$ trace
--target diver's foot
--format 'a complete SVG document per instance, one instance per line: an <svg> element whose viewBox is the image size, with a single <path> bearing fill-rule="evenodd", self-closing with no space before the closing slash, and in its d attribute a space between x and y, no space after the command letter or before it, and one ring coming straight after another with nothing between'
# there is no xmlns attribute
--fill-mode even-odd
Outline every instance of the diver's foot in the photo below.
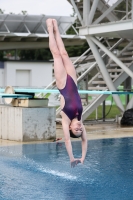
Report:
<svg viewBox="0 0 133 200"><path fill-rule="evenodd" d="M52 19L53 23L54 32L56 33L58 31L59 32L57 20L56 22L56 19Z"/></svg>
<svg viewBox="0 0 133 200"><path fill-rule="evenodd" d="M49 19L46 20L46 23L48 32L53 31L53 20L49 18Z"/></svg>

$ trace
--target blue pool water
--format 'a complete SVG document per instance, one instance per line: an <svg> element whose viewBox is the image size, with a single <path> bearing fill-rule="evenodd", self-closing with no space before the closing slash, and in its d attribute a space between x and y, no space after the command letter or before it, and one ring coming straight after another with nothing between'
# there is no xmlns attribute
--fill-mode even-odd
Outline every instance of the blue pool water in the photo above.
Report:
<svg viewBox="0 0 133 200"><path fill-rule="evenodd" d="M120 200L133 200L133 138L125 138L121 139L112 139L94 140L88 142L88 150L86 160L83 166L80 164L74 168L71 169L64 143L29 144L4 147L0 147L0 200ZM78 157L81 155L81 142L72 142L75 156Z"/></svg>

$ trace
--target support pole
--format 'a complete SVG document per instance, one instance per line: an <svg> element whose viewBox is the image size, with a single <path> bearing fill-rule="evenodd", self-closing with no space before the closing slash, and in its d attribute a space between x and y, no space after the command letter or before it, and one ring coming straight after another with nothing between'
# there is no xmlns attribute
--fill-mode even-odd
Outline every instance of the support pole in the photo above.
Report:
<svg viewBox="0 0 133 200"><path fill-rule="evenodd" d="M129 76L124 82L124 92L125 90L129 92L131 91L131 79ZM130 100L129 97L131 96L129 94L125 96L125 98L126 106L127 106Z"/></svg>
<svg viewBox="0 0 133 200"><path fill-rule="evenodd" d="M97 6L99 2L99 0L94 0L89 14L89 23L88 21L89 25L91 24L94 17Z"/></svg>
<svg viewBox="0 0 133 200"><path fill-rule="evenodd" d="M98 120L98 108L96 108L96 120Z"/></svg>
<svg viewBox="0 0 133 200"><path fill-rule="evenodd" d="M72 5L74 9L77 14L79 20L82 26L83 26L83 20L77 7L74 1L75 0L70 0Z"/></svg>
<svg viewBox="0 0 133 200"><path fill-rule="evenodd" d="M103 102L102 110L102 114L103 122L105 122L105 108L106 110L105 105L105 99Z"/></svg>
<svg viewBox="0 0 133 200"><path fill-rule="evenodd" d="M112 11L113 11L115 7L119 5L123 0L119 0L111 6L110 5L109 9L106 10L99 18L95 20L93 24L97 24L103 19Z"/></svg>
<svg viewBox="0 0 133 200"><path fill-rule="evenodd" d="M90 0L83 0L83 20L84 26L88 26L89 20L90 4Z"/></svg>
<svg viewBox="0 0 133 200"><path fill-rule="evenodd" d="M132 97L129 102L126 108L126 110L133 108L133 97Z"/></svg>
<svg viewBox="0 0 133 200"><path fill-rule="evenodd" d="M126 19L128 19L128 0L126 0Z"/></svg>
<svg viewBox="0 0 133 200"><path fill-rule="evenodd" d="M88 44L89 44L95 58L99 66L100 70L107 85L110 91L111 90L117 91L116 90L116 89L111 79L104 63L100 55L96 46L90 38L92 38L88 36L86 37ZM118 95L114 96L113 97L118 107L121 111L124 111L124 108L121 102L119 97L118 96Z"/></svg>
<svg viewBox="0 0 133 200"><path fill-rule="evenodd" d="M133 0L132 1L132 22L133 20Z"/></svg>
<svg viewBox="0 0 133 200"><path fill-rule="evenodd" d="M85 78L86 82L86 90L88 90L88 73L86 76L86 80ZM86 101L88 105L88 94L86 94Z"/></svg>
<svg viewBox="0 0 133 200"><path fill-rule="evenodd" d="M15 49L15 60L17 60L17 49Z"/></svg>
<svg viewBox="0 0 133 200"><path fill-rule="evenodd" d="M114 60L115 63L120 67L133 79L133 73L127 66L122 63L124 62L122 62L111 52L101 43L95 38L91 36L90 35L90 39L98 46L113 60Z"/></svg>

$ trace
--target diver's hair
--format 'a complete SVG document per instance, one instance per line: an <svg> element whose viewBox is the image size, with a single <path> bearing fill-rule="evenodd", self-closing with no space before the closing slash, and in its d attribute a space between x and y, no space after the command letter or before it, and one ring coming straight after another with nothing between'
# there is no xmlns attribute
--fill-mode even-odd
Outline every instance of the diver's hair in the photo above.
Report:
<svg viewBox="0 0 133 200"><path fill-rule="evenodd" d="M73 130L69 130L70 136L72 138L78 138L82 136L80 135L81 136L77 136L71 131Z"/></svg>

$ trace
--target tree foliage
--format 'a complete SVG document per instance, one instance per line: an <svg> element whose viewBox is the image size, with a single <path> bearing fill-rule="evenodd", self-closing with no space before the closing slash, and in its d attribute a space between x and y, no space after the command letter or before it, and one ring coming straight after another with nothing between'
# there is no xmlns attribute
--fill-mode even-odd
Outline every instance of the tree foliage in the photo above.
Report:
<svg viewBox="0 0 133 200"><path fill-rule="evenodd" d="M5 10L4 10L0 8L0 14L4 14Z"/></svg>
<svg viewBox="0 0 133 200"><path fill-rule="evenodd" d="M126 15L126 2L121 2L115 9L116 11L115 12L116 16L120 19Z"/></svg>
<svg viewBox="0 0 133 200"><path fill-rule="evenodd" d="M27 60L34 61L36 60L41 61L45 60L43 61L47 61L53 58L52 57L50 50L47 48L46 49L42 49L28 50L21 50L18 52L18 56L19 56L21 60Z"/></svg>
<svg viewBox="0 0 133 200"><path fill-rule="evenodd" d="M74 57L79 56L85 52L89 47L87 42L86 42L82 45L72 46L66 47L66 49L68 53L68 54L70 57Z"/></svg>
<svg viewBox="0 0 133 200"><path fill-rule="evenodd" d="M4 59L4 52L2 51L0 51L0 60L3 61Z"/></svg>
<svg viewBox="0 0 133 200"><path fill-rule="evenodd" d="M19 50L18 55L19 56L21 60L37 61L47 61L51 59L52 59L52 55L49 49L50 48L46 48L44 49L27 50ZM88 45L86 41L84 44L84 45L75 46L71 46L67 47L66 48L67 51L69 56L72 57L80 56L83 53L88 49Z"/></svg>

